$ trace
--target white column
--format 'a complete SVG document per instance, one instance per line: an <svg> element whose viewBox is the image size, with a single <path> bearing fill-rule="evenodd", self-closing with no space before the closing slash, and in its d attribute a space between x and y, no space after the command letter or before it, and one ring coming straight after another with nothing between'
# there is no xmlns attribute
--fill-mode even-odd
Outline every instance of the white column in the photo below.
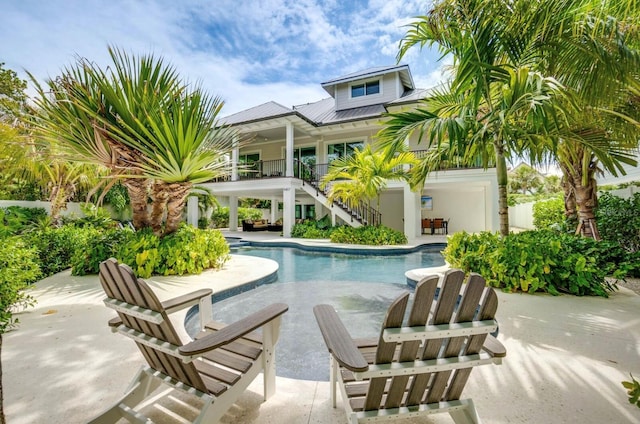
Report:
<svg viewBox="0 0 640 424"><path fill-rule="evenodd" d="M239 150L237 136L234 140L233 144L234 146L231 153L232 168L231 171L231 181L237 181L238 179L238 166Z"/></svg>
<svg viewBox="0 0 640 424"><path fill-rule="evenodd" d="M279 203L277 198L272 198L271 201L270 221L273 225L277 221L278 217L277 219L278 203Z"/></svg>
<svg viewBox="0 0 640 424"><path fill-rule="evenodd" d="M295 188L287 187L283 189L283 237L291 237L291 233L293 226L295 222Z"/></svg>
<svg viewBox="0 0 640 424"><path fill-rule="evenodd" d="M187 223L197 228L198 226L199 213L198 206L198 196L189 196L187 200Z"/></svg>
<svg viewBox="0 0 640 424"><path fill-rule="evenodd" d="M286 125L286 153L285 151L286 167L285 176L290 177L294 177L294 131L293 124L289 121Z"/></svg>
<svg viewBox="0 0 640 424"><path fill-rule="evenodd" d="M238 201L237 196L229 196L229 231L238 231Z"/></svg>
<svg viewBox="0 0 640 424"><path fill-rule="evenodd" d="M416 238L420 236L421 232L421 192L419 191L415 192L410 190L409 185L405 184L403 191L404 205L404 232L408 239Z"/></svg>

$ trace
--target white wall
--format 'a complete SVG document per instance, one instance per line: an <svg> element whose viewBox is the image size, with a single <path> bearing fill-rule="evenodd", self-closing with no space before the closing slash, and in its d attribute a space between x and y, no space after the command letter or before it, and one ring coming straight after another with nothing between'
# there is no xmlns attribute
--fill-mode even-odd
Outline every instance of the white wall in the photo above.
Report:
<svg viewBox="0 0 640 424"><path fill-rule="evenodd" d="M4 200L0 200L0 207L5 208L11 206L17 206L31 208L44 208L50 215L51 207L51 202L45 201L24 201ZM68 202L66 210L61 211L61 215L66 216L70 215L74 215L78 217L83 217L84 215L80 208L80 204L73 202Z"/></svg>
<svg viewBox="0 0 640 424"><path fill-rule="evenodd" d="M421 210L422 218L442 218L449 221L448 228L449 234L459 231L478 232L487 230L486 225L485 213L487 200L486 192L484 187L467 187L469 188L457 187L454 190L443 187L435 187L424 190L422 194L432 196L433 206L433 210Z"/></svg>
<svg viewBox="0 0 640 424"><path fill-rule="evenodd" d="M509 226L522 229L535 229L533 222L533 206L536 202L531 202L527 203L519 204L513 206L509 206Z"/></svg>
<svg viewBox="0 0 640 424"><path fill-rule="evenodd" d="M402 190L387 190L381 196L381 201L380 211L382 215L382 224L386 226L401 232L404 232L404 224L403 220L404 214L404 194ZM376 204L374 199L371 205L375 208Z"/></svg>

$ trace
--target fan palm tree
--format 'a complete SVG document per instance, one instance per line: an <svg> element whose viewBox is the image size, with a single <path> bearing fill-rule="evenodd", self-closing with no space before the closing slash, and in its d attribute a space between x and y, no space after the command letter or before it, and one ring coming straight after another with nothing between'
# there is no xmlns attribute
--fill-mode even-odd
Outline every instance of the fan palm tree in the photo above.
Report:
<svg viewBox="0 0 640 424"><path fill-rule="evenodd" d="M353 207L361 201L370 201L376 198L376 209L380 209L380 194L386 188L388 181L411 181L410 167L417 164L415 157L411 152L401 151L390 157L389 153L385 150L375 150L371 144L367 144L361 149L355 149L353 154L335 160L330 164L327 174L321 179L321 188L323 189L331 183L327 199L331 202L337 199Z"/></svg>
<svg viewBox="0 0 640 424"><path fill-rule="evenodd" d="M545 0L534 2L523 0L511 2L480 0L465 1L445 0L436 3L431 11L414 24L403 40L398 56L400 60L411 47L437 44L443 54L454 58L454 79L426 99L418 111L391 114L387 127L380 134L386 145L395 146L403 143L405 137L417 131L420 137L429 135L429 145L439 145L444 142L461 145L457 151L483 158L486 167L490 152L494 155L499 191L500 233L508 234L506 159L526 154L534 162L543 160L549 153L555 156L559 142L599 146L594 152L602 155L613 170L618 169L620 158L630 158L612 139L595 141L590 133L576 131L586 100L595 97L594 88L584 89L595 81L599 95L610 98L619 95L619 91L607 92L606 86L619 88L627 84L631 60L626 60L623 67L613 63L621 56L635 57L629 49L602 49L606 44L594 42L611 34L610 16L597 7L605 3L586 0ZM614 69L616 84L601 73ZM598 72L593 72L594 59L597 63ZM606 47L621 41L614 38ZM572 71L575 62L580 64L577 71ZM633 29L638 25L634 22L627 22Z"/></svg>
<svg viewBox="0 0 640 424"><path fill-rule="evenodd" d="M224 103L219 98L210 96L197 85L190 85L179 77L175 69L154 56L129 56L117 49L108 48L113 64L106 71L80 57L73 67L65 69L61 77L47 81L47 92L35 82L40 96L36 101L38 116L36 123L43 139L60 143L66 150L68 157L79 161L99 164L110 170L110 178L103 193L120 178L127 189L132 207L134 226L138 229L150 226L158 236L168 234L177 229L189 192L194 185L229 172L225 155L232 149L233 135L232 130L217 125L217 117ZM151 198L151 212L147 209Z"/></svg>

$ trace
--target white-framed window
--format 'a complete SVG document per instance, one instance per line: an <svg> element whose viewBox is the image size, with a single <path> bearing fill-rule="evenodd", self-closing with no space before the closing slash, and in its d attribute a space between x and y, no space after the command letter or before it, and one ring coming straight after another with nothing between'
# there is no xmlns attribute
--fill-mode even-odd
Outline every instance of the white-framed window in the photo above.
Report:
<svg viewBox="0 0 640 424"><path fill-rule="evenodd" d="M381 90L380 80L375 80L362 83L353 84L350 88L350 92L351 98L355 98L365 96L380 94Z"/></svg>
<svg viewBox="0 0 640 424"><path fill-rule="evenodd" d="M330 163L334 160L343 157L347 157L352 155L355 149L361 150L364 146L364 141L349 141L347 142L343 142L331 144L327 145L327 155L328 163Z"/></svg>

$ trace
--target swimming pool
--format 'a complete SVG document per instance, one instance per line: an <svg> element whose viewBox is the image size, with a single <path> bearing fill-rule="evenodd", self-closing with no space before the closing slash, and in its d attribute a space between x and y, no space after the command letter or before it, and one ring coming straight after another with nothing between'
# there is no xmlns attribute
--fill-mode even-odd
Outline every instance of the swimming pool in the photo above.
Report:
<svg viewBox="0 0 640 424"><path fill-rule="evenodd" d="M333 305L354 337L370 337L378 335L380 324L390 303L403 292L410 289L405 282L405 272L410 269L441 266L445 262L440 252L442 244L405 254L381 255L357 255L341 253L309 251L288 247L244 247L232 250L232 254L255 256L271 259L280 264L276 281L222 300L214 300L213 313L215 320L231 322L274 302L283 302L289 305L289 310L283 317L281 332L276 352L277 374L284 377L309 380L329 380L328 354L312 312L313 306L324 303ZM193 336L197 331L199 317L191 314L186 323L188 333Z"/></svg>

